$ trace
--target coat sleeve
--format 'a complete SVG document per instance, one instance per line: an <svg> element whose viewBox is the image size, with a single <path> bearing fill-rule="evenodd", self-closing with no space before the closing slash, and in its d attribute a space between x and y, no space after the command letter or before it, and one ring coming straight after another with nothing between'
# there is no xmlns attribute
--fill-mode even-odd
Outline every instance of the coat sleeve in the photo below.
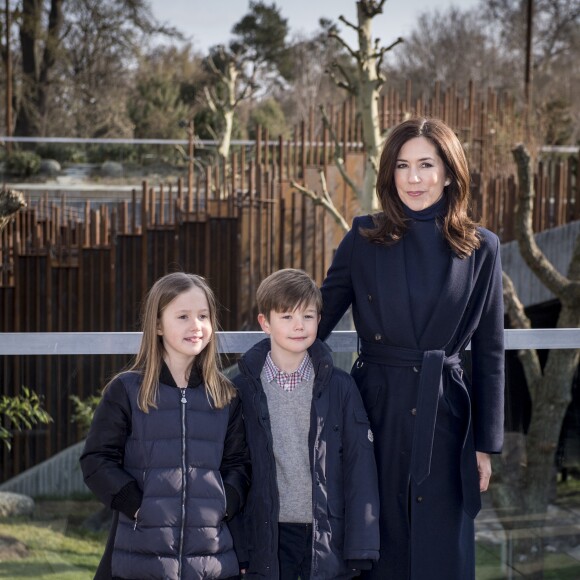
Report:
<svg viewBox="0 0 580 580"><path fill-rule="evenodd" d="M115 378L104 394L96 409L80 460L81 468L85 483L104 505L112 508L116 497L125 494L130 490L134 490L135 497L131 504L140 505L140 492L137 482L123 467L125 444L131 430L131 411L128 396L121 378Z"/></svg>
<svg viewBox="0 0 580 580"><path fill-rule="evenodd" d="M241 511L233 515L233 519L227 522L234 541L234 546L239 563L247 567L249 563L249 555L247 543L247 537L245 532L246 526L245 519L247 516L241 507ZM233 382L240 394L238 397L240 399L239 404L239 409L241 409L243 414L243 402L241 399L241 390L244 379L241 375L237 375L233 380ZM245 432L245 422L244 424L244 434ZM249 477L248 482L251 481Z"/></svg>
<svg viewBox="0 0 580 580"><path fill-rule="evenodd" d="M233 517L244 505L250 483L251 469L249 452L246 441L242 410L239 396L236 396L230 403L228 426L224 442L224 447L220 470L226 491L228 503L227 508L228 519Z"/></svg>
<svg viewBox="0 0 580 580"><path fill-rule="evenodd" d="M504 366L505 362L504 343L504 319L501 260L499 239L495 238L496 244L486 298L478 326L471 340L472 360L472 415L476 450L488 453L498 453L502 450L504 426L504 385L505 381Z"/></svg>
<svg viewBox="0 0 580 580"><path fill-rule="evenodd" d="M373 437L367 415L359 392L353 380L349 375L344 397L343 406L344 435L343 440L343 464L345 515L345 531L343 559L348 560L378 560L380 543L379 530L379 501L378 478L373 445Z"/></svg>
<svg viewBox="0 0 580 580"><path fill-rule="evenodd" d="M352 229L348 232L339 245L325 279L322 285L321 290L323 301L323 305L320 323L318 329L318 338L325 340L330 334L352 302L354 295L352 281L351 263L354 245L355 229L358 225L355 218Z"/></svg>

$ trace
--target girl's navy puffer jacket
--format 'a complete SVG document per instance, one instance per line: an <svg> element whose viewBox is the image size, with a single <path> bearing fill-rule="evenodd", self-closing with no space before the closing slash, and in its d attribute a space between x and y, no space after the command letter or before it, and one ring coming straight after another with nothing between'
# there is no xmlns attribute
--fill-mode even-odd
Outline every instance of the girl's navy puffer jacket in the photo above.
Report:
<svg viewBox="0 0 580 580"><path fill-rule="evenodd" d="M134 372L124 373L111 383L96 411L81 460L81 464L86 484L102 502L119 510L97 577L133 579L172 579L225 578L237 575L239 570L231 536L226 522L226 488L230 498L233 491L238 506L243 502L249 483L249 458L246 446L240 406L237 398L223 409L216 409L210 403L203 384L190 385L185 389L178 389L165 366L160 382L157 407L144 414L136 405L141 376ZM134 520L135 504L140 508Z"/></svg>

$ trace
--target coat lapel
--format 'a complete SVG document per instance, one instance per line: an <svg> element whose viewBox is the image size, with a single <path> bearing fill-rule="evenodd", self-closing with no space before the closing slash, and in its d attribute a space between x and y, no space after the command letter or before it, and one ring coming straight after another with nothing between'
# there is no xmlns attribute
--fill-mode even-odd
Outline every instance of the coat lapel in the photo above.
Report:
<svg viewBox="0 0 580 580"><path fill-rule="evenodd" d="M403 244L399 242L391 246L383 246L375 245L375 262L377 286L380 308L381 328L385 329L385 333L395 345L411 348L416 348L417 344L410 312L410 301L408 289Z"/></svg>
<svg viewBox="0 0 580 580"><path fill-rule="evenodd" d="M461 259L452 253L447 279L440 294L437 304L419 341L419 348L424 350L433 348L442 349L446 347L455 334L462 319L472 292L474 271L475 252L468 258Z"/></svg>

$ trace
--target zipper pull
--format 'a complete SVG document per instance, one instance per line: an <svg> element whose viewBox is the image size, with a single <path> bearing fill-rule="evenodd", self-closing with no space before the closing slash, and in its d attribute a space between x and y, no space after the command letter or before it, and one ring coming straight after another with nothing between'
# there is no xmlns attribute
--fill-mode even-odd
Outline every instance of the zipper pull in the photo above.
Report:
<svg viewBox="0 0 580 580"><path fill-rule="evenodd" d="M180 403L185 404L187 403L187 400L185 396L186 390L185 388L181 388L181 393L182 395Z"/></svg>

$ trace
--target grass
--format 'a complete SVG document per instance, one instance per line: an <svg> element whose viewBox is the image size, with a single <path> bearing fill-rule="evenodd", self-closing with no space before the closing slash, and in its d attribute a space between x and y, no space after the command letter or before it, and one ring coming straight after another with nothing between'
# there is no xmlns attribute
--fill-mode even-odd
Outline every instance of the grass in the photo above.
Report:
<svg viewBox="0 0 580 580"><path fill-rule="evenodd" d="M524 580L525 576L516 570L511 569L511 576L508 576L507 567L502 562L503 559L500 546L493 546L477 544L476 549L476 576L477 580L504 580L507 578L520 579ZM566 554L559 553L555 554L546 553L544 556L544 580L578 580L580 577L580 562Z"/></svg>
<svg viewBox="0 0 580 580"><path fill-rule="evenodd" d="M535 534L547 534L543 557L544 580L578 580L580 576L580 549L577 544L580 538L580 472L573 472L565 482L557 481L557 498L554 502L547 518L545 528L534 530ZM477 580L500 580L525 578L526 563L513 560L511 569L506 563L509 559L507 553L509 549L507 542L501 534L492 540L484 538L476 543ZM483 519L478 520L481 526L488 516L483 509Z"/></svg>
<svg viewBox="0 0 580 580"><path fill-rule="evenodd" d="M108 531L93 533L82 529L81 524L89 516L100 510L102 504L86 497L66 500L36 499L35 512L31 518L10 518L0 519L0 536L9 536L17 539L27 547L28 555L25 559L0 555L0 579L43 580L92 580L103 552ZM501 544L477 542L476 549L477 580L504 580L508 578L525 578L514 570L509 577L504 563L505 555L501 552L504 548ZM566 553L551 553L545 552L544 580L578 580L580 576L580 562ZM572 479L558 485L558 504L578 507L580 495L580 481Z"/></svg>
<svg viewBox="0 0 580 580"><path fill-rule="evenodd" d="M100 504L93 500L37 500L32 518L11 518L0 519L0 536L9 536L17 539L28 548L29 556L23 559L6 556L0 560L0 579L45 580L89 580L93 578L104 548L107 532L93 533L81 530L81 523L86 517L99 510Z"/></svg>

